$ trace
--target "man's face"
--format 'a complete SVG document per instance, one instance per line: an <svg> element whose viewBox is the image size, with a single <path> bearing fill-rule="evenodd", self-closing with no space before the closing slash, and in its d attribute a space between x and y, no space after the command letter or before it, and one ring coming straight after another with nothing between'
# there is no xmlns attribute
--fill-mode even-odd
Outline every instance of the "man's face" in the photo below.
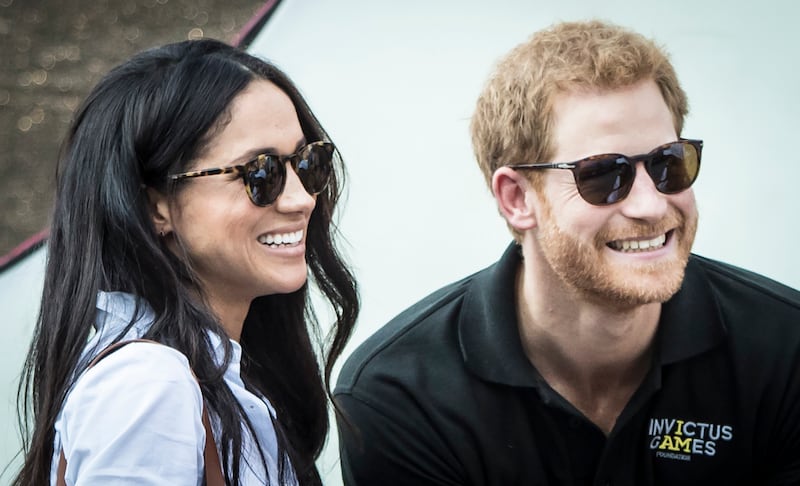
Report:
<svg viewBox="0 0 800 486"><path fill-rule="evenodd" d="M632 189L624 200L607 206L594 206L584 201L578 193L572 173L567 170L545 170L533 245L563 286L599 303L623 308L667 300L679 289L696 230L697 210L692 188L672 196L658 193L642 162L636 164L636 175ZM628 88L607 92L573 92L561 94L555 99L553 139L555 150L553 162L568 162L603 153L634 155L647 153L659 145L678 140L671 115L654 81L646 81Z"/></svg>

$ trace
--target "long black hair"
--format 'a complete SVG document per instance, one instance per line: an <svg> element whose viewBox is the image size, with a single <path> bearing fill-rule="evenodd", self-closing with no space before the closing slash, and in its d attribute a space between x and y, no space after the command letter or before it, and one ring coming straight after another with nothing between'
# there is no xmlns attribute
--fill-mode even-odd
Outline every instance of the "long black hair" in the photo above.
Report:
<svg viewBox="0 0 800 486"><path fill-rule="evenodd" d="M294 104L306 141L330 140L291 80L273 65L221 42L207 39L181 42L143 52L111 71L98 83L78 111L60 153L57 175L57 190L48 248L48 255L41 308L19 390L20 425L23 433L24 463L14 485L48 484L54 448L54 425L67 393L79 372L87 366L80 357L91 335L98 291L124 291L139 297L154 310L155 320L144 337L168 344L185 355L198 378L208 409L222 421L221 456L228 484L239 484L243 424L250 425L222 377L232 348L224 338L226 362L217 366L208 341L208 330L224 336L224 331L207 306L195 296L203 294L188 263L168 249L155 231L147 195L147 187L172 196L181 188L166 175L184 171L229 117L232 100L255 79L267 79L286 93ZM322 483L314 462L321 451L329 427L328 402L332 366L349 339L359 308L356 284L335 247L334 211L343 185L344 166L337 153L335 171L325 191L318 195L308 226L306 257L312 280L336 316L323 350L313 338L322 335L310 303L309 283L295 293L260 297L252 301L240 340L242 348L242 376L248 388L267 397L277 412L276 430L281 458L287 456L302 486ZM279 466L281 478L289 477L285 459Z"/></svg>

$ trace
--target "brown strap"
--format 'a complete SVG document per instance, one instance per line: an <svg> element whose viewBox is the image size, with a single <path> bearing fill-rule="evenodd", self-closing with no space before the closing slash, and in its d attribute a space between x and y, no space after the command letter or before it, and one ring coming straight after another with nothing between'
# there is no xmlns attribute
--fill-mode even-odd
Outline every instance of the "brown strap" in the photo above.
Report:
<svg viewBox="0 0 800 486"><path fill-rule="evenodd" d="M204 404L203 407L202 419L206 432L206 442L204 450L204 463L206 486L226 486L225 480L222 474L222 469L219 456L213 434L208 414Z"/></svg>
<svg viewBox="0 0 800 486"><path fill-rule="evenodd" d="M65 480L66 466L66 459L62 448L60 452L59 464L57 471L57 486L66 486Z"/></svg>
<svg viewBox="0 0 800 486"><path fill-rule="evenodd" d="M208 414L204 404L203 403L202 416L202 420L206 435L206 440L204 448L204 465L206 486L225 486L225 482L217 448L214 438ZM87 369L93 367L101 360L122 347L133 342L147 342L161 344L155 341L144 339L133 339L118 342L109 346L99 353L88 365ZM57 486L66 486L65 477L67 462L62 448L60 452L59 462L57 470ZM193 372L193 376L197 379Z"/></svg>

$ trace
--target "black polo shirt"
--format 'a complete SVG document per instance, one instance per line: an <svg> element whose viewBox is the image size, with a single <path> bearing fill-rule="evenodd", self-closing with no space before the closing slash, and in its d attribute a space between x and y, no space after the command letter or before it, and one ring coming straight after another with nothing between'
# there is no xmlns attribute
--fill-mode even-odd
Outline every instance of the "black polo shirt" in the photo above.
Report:
<svg viewBox="0 0 800 486"><path fill-rule="evenodd" d="M690 258L681 290L663 306L650 371L621 414L608 437L546 383L523 353L516 320L514 277L520 263L518 246L512 244L497 264L435 292L395 318L354 351L341 371L334 396L347 418L339 421L343 477L346 485L740 485L800 485L800 293L761 276L695 255Z"/></svg>

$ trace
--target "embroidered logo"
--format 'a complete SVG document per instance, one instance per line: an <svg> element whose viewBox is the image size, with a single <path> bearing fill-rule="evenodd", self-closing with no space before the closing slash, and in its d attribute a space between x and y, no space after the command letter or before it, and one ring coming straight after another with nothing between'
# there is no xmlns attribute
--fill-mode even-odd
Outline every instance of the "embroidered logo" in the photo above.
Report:
<svg viewBox="0 0 800 486"><path fill-rule="evenodd" d="M655 451L656 457L676 460L691 461L694 456L715 456L721 442L730 442L733 438L733 426L727 425L699 422L673 418L651 418L649 425L649 443L650 449Z"/></svg>

